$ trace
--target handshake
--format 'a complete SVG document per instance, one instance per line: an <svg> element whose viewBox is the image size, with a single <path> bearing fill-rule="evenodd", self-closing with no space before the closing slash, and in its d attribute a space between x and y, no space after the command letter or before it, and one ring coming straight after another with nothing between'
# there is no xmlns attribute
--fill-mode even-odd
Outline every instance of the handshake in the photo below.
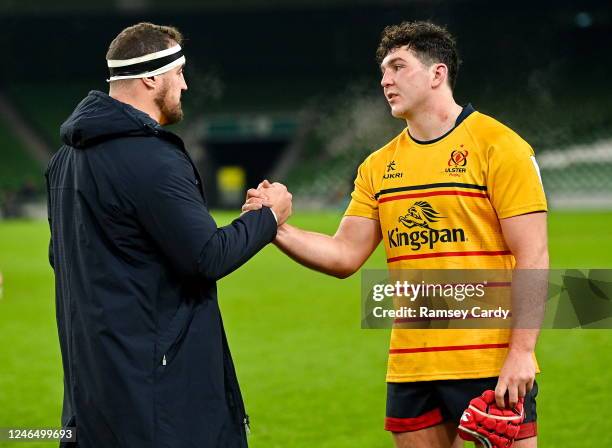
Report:
<svg viewBox="0 0 612 448"><path fill-rule="evenodd" d="M264 206L271 208L275 215L279 226L286 222L292 212L292 194L288 192L287 187L282 184L277 182L271 183L266 179L258 185L257 189L252 188L247 191L246 200L242 208L243 213L260 209Z"/></svg>

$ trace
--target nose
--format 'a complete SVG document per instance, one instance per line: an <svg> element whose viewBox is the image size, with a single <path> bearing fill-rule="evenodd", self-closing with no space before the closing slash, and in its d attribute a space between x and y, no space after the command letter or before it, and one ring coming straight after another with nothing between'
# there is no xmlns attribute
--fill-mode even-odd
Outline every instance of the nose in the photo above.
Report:
<svg viewBox="0 0 612 448"><path fill-rule="evenodd" d="M187 84L185 78L183 74L181 74L181 87L180 87L182 91L184 91L188 90Z"/></svg>
<svg viewBox="0 0 612 448"><path fill-rule="evenodd" d="M389 70L384 70L383 75L380 83L383 88L387 87L393 84L393 80L392 75Z"/></svg>

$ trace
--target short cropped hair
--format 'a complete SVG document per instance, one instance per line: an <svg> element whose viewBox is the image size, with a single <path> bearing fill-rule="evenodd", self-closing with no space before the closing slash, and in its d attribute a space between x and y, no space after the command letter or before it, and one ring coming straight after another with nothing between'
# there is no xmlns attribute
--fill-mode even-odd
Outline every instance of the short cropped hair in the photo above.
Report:
<svg viewBox="0 0 612 448"><path fill-rule="evenodd" d="M398 25L387 26L382 33L380 42L376 52L377 63L381 64L384 58L393 51L404 46L413 51L418 59L425 64L442 63L448 67L448 78L449 86L453 89L455 85L460 62L456 46L456 41L447 29L426 21L415 21L413 22L403 22Z"/></svg>
<svg viewBox="0 0 612 448"><path fill-rule="evenodd" d="M134 58L169 48L173 41L181 45L183 41L183 37L180 31L176 27L158 25L146 22L142 22L124 29L114 38L109 47L106 55L106 59L122 60Z"/></svg>

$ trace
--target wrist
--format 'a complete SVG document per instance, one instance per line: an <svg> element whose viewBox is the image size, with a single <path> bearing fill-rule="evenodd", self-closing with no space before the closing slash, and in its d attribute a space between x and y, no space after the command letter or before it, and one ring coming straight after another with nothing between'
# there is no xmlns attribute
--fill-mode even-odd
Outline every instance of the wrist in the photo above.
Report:
<svg viewBox="0 0 612 448"><path fill-rule="evenodd" d="M278 225L276 237L273 243L278 246L288 234L288 225L284 223L279 226Z"/></svg>
<svg viewBox="0 0 612 448"><path fill-rule="evenodd" d="M534 354L534 347L527 346L519 344L510 344L509 348L509 352L513 354L522 355Z"/></svg>
<svg viewBox="0 0 612 448"><path fill-rule="evenodd" d="M270 210L278 226L278 217L275 211L270 207Z"/></svg>
<svg viewBox="0 0 612 448"><path fill-rule="evenodd" d="M534 329L517 329L512 329L512 332L509 343L509 351L518 354L525 354L534 353L539 331Z"/></svg>

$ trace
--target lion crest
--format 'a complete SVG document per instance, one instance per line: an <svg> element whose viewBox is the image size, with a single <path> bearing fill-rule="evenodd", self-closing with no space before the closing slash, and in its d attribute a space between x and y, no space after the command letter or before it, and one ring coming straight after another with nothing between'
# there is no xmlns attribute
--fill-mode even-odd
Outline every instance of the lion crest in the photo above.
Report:
<svg viewBox="0 0 612 448"><path fill-rule="evenodd" d="M436 222L441 218L445 218L433 209L433 208L427 201L418 201L408 209L407 214L399 217L399 222L409 228L416 227L420 227L429 229L429 222Z"/></svg>

